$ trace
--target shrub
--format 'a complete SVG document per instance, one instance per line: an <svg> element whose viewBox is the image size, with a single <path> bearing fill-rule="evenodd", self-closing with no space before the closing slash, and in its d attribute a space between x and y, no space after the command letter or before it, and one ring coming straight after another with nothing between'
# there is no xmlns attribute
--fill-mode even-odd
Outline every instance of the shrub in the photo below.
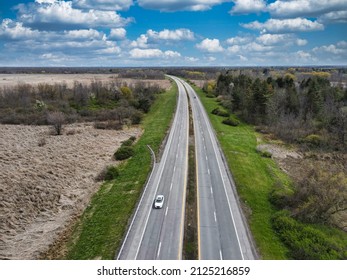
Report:
<svg viewBox="0 0 347 280"><path fill-rule="evenodd" d="M133 142L131 139L127 139L129 140L126 140L122 142L122 146L132 146Z"/></svg>
<svg viewBox="0 0 347 280"><path fill-rule="evenodd" d="M106 181L107 179L107 181L116 179L119 175L119 171L117 167L113 166L108 166L106 170L105 179Z"/></svg>
<svg viewBox="0 0 347 280"><path fill-rule="evenodd" d="M133 147L129 146L124 146L122 145L114 154L115 159L118 160L124 160L129 158L133 156L134 155L134 151Z"/></svg>
<svg viewBox="0 0 347 280"><path fill-rule="evenodd" d="M143 118L143 114L141 112L137 111L133 114L132 114L131 118L131 122L133 125L140 124Z"/></svg>
<svg viewBox="0 0 347 280"><path fill-rule="evenodd" d="M314 134L311 134L307 136L301 141L308 144L312 146L320 146L323 142L322 137L318 135Z"/></svg>
<svg viewBox="0 0 347 280"><path fill-rule="evenodd" d="M299 259L314 260L319 259L323 260L334 259L344 259L347 254L347 249L346 245L342 245L323 232L309 225L306 225L297 221L289 216L289 212L285 211L280 211L273 217L272 221L273 227L276 231L281 239L287 246L290 250L291 257L295 259Z"/></svg>
<svg viewBox="0 0 347 280"><path fill-rule="evenodd" d="M211 113L215 115L216 115L224 117L228 117L231 115L224 109L218 108L214 108L216 109L213 109Z"/></svg>
<svg viewBox="0 0 347 280"><path fill-rule="evenodd" d="M235 118L231 116L230 117L222 121L222 123L230 126L238 126L240 124L239 120L238 120Z"/></svg>
<svg viewBox="0 0 347 280"><path fill-rule="evenodd" d="M57 111L53 112L51 112L47 114L47 122L52 125L53 128L56 135L61 135L62 131L63 124L65 123L65 117L64 113Z"/></svg>

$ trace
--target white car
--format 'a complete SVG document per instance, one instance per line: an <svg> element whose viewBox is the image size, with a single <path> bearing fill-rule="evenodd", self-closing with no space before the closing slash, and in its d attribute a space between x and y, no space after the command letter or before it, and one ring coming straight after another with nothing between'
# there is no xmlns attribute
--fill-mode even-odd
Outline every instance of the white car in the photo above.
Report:
<svg viewBox="0 0 347 280"><path fill-rule="evenodd" d="M164 196L162 195L157 195L157 196L154 203L154 208L162 208L164 203Z"/></svg>

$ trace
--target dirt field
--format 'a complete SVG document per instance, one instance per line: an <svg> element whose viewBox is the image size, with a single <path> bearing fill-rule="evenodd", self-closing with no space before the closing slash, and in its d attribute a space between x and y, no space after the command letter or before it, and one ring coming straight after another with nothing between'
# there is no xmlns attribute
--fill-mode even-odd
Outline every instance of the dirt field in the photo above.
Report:
<svg viewBox="0 0 347 280"><path fill-rule="evenodd" d="M7 86L14 86L20 83L35 85L42 83L52 84L59 83L66 83L68 87L72 87L75 81L80 82L84 84L90 84L94 80L103 82L107 82L118 81L130 85L140 81L147 83L154 84L159 84L160 88L167 89L171 87L169 80L145 80L131 79L119 78L115 75L107 74L0 74L0 87Z"/></svg>
<svg viewBox="0 0 347 280"><path fill-rule="evenodd" d="M122 141L132 136L140 137L141 130L137 128L121 131L99 130L94 129L91 124L76 124L65 127L65 133L61 136L53 136L49 134L50 128L46 126L22 126L0 125L0 245L0 259L38 259L41 253L46 251L56 238L68 225L73 218L81 213L87 205L92 195L100 185L94 179L104 167L116 163L112 159L112 155Z"/></svg>

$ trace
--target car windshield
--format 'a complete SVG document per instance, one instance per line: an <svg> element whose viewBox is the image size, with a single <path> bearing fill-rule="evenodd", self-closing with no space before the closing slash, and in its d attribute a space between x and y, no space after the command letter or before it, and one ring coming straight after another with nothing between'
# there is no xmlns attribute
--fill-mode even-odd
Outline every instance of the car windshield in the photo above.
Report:
<svg viewBox="0 0 347 280"><path fill-rule="evenodd" d="M163 199L163 197L157 197L156 201L159 202L161 202Z"/></svg>

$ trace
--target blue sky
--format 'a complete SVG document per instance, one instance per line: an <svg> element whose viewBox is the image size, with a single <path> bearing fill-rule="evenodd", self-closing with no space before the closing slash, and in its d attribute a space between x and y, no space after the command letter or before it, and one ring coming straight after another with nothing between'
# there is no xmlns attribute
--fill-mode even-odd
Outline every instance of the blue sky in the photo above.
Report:
<svg viewBox="0 0 347 280"><path fill-rule="evenodd" d="M347 0L175 0L15 0L0 0L0 66L103 66L107 67L142 66L269 66L312 65L347 65Z"/></svg>

